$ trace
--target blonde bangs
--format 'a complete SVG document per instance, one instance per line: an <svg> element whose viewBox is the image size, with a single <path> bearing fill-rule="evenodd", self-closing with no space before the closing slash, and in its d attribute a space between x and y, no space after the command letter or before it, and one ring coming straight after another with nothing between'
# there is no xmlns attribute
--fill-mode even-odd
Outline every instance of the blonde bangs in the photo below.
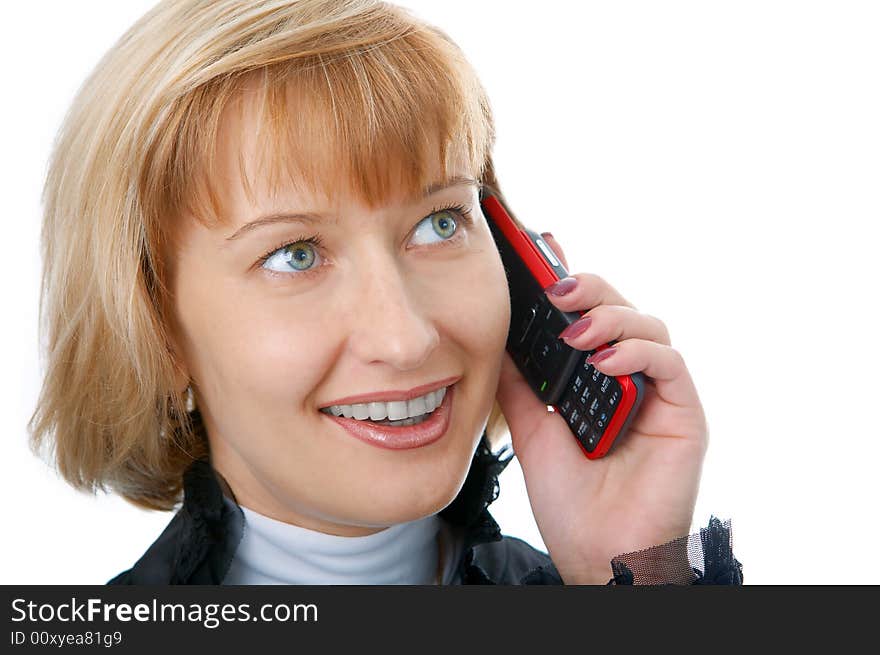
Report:
<svg viewBox="0 0 880 655"><path fill-rule="evenodd" d="M181 127L173 158L163 169L169 173L157 188L167 189L165 216L192 215L209 228L230 222L223 214L218 171L218 135L227 112L236 112L257 135L257 169L247 172L242 153L238 153L238 170L245 193L254 202L255 176L273 194L283 187L330 199L342 188L371 209L385 205L395 199L416 200L431 183L448 181L456 167L465 167L455 172L480 180L485 174L494 136L488 102L476 78L462 73L462 56L435 31L409 27L405 33L384 42L329 56L320 54L285 59L243 73L214 80L181 101L186 121ZM442 172L440 179L429 179L436 162Z"/></svg>

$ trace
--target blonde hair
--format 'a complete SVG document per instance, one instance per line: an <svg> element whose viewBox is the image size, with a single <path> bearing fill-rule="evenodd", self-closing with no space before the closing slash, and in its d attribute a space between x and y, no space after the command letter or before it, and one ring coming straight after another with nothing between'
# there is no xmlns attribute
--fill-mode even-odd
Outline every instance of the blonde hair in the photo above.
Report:
<svg viewBox="0 0 880 655"><path fill-rule="evenodd" d="M374 0L219 0L212 2L164 0L134 24L106 54L80 88L57 136L43 192L41 325L46 334L46 373L36 409L28 425L35 453L49 445L58 471L73 487L90 491L111 489L139 507L168 510L181 501L182 472L195 459L208 454L208 443L197 412L187 414L182 390L174 387L182 371L169 336L170 307L165 256L174 244L174 221L187 212L208 226L222 220L211 170L221 112L249 85L255 85L261 98L259 125L270 164L265 171L270 185L288 183L327 193L340 180L371 208L381 205L399 188L396 172L414 198L429 183L426 163L435 155L438 136L444 177L454 156L462 156L476 178L499 191L491 157L495 131L488 99L473 69L449 36L397 6ZM496 443L507 428L496 401L486 426L490 442Z"/></svg>

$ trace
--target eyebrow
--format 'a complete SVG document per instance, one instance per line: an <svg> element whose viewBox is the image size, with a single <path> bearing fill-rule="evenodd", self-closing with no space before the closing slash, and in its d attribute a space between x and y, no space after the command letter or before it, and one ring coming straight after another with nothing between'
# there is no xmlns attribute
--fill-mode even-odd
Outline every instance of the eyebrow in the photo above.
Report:
<svg viewBox="0 0 880 655"><path fill-rule="evenodd" d="M332 216L323 213L313 212L299 212L295 213L279 212L257 218L240 227L234 234L226 238L226 241L232 241L260 227L281 222L297 222L314 223L326 220L335 220ZM480 184L476 179L463 176L456 176L445 182L434 182L423 189L423 199L443 190L459 186L475 186L479 188Z"/></svg>

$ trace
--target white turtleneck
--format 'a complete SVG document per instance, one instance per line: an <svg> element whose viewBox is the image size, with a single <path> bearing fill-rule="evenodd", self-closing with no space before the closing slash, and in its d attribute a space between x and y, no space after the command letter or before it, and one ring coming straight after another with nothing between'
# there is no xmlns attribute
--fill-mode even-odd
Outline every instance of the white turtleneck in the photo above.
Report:
<svg viewBox="0 0 880 655"><path fill-rule="evenodd" d="M276 520L241 506L245 519L242 538L222 585L296 584L301 585L434 585L436 580L439 553L438 538L443 542L444 569L441 584L451 584L457 575L456 568L461 552L461 541L455 538L447 523L436 515L406 523L394 525L373 534L359 537L349 537L327 534Z"/></svg>

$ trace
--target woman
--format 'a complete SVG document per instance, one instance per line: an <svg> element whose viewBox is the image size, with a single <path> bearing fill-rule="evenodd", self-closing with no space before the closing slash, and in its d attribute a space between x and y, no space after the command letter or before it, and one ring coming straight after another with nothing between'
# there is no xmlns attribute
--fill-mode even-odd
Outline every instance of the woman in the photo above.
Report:
<svg viewBox="0 0 880 655"><path fill-rule="evenodd" d="M492 164L493 124L486 93L460 51L446 35L395 6L371 0L270 1L160 2L109 51L80 91L60 133L45 186L43 311L49 324L49 367L31 427L35 448L50 440L60 472L77 488L109 488L138 506L169 510L184 502L165 531L133 567L112 579L113 583L405 583L470 583L741 582L740 566L730 551L729 529L714 519L701 536L708 551L703 570L690 568L688 537L709 431L693 381L661 320L640 313L598 275L579 273L547 290L551 302L565 311L593 309L561 337L581 351L618 339L596 367L609 376L643 371L650 383L638 417L608 458L585 460L564 421L533 396L504 350L510 314L505 273L478 201L484 184L499 189ZM548 554L500 533L486 507L497 494L497 475L507 462L490 449L507 427ZM401 435L381 444L375 435Z"/></svg>

